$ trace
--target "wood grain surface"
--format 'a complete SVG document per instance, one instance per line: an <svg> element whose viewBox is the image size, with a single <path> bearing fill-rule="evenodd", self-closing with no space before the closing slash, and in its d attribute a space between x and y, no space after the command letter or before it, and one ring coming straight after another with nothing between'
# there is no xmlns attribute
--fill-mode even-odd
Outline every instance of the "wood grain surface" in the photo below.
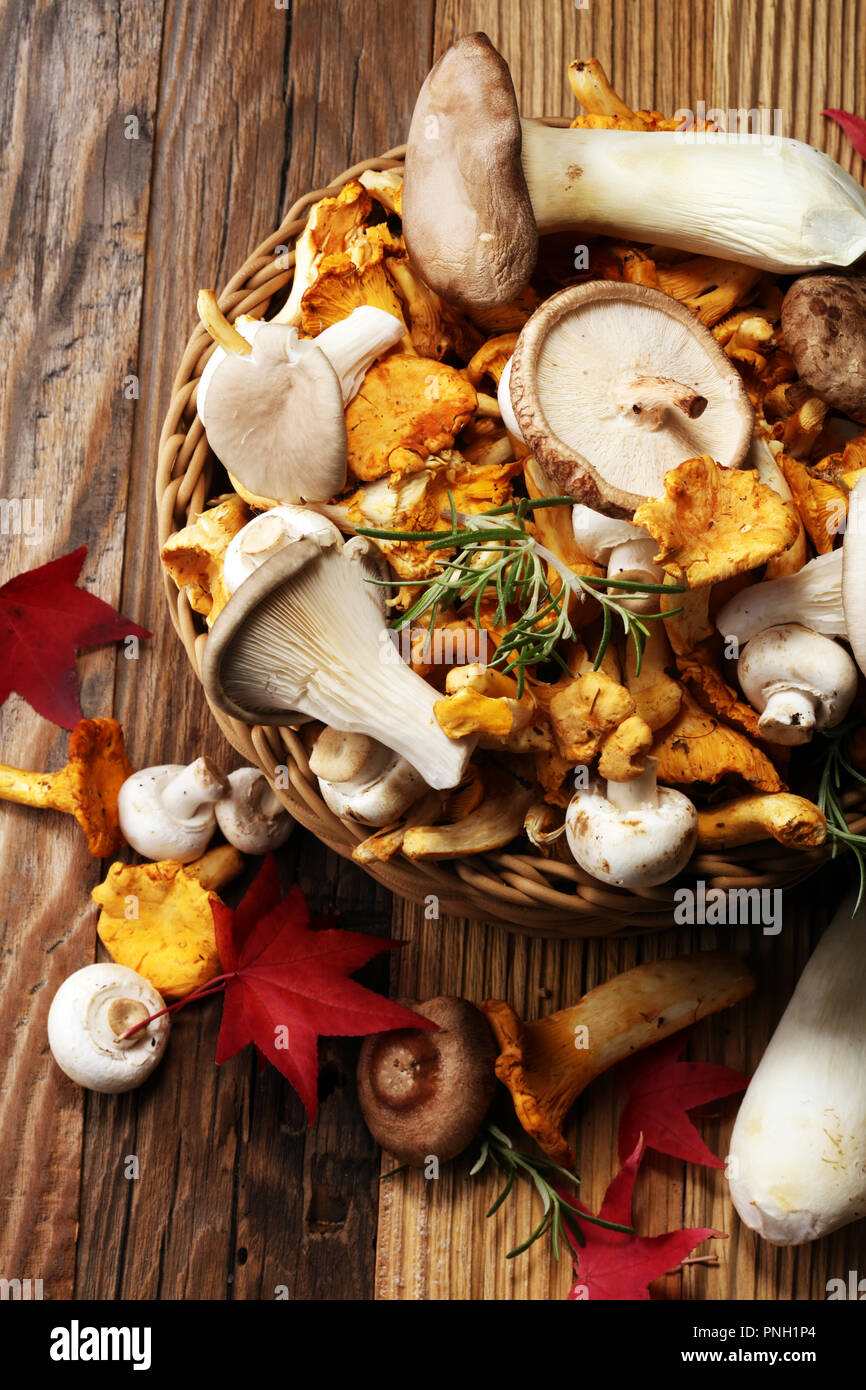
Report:
<svg viewBox="0 0 866 1390"><path fill-rule="evenodd" d="M570 0L230 0L146 0L124 7L98 0L36 1L0 14L0 220L4 229L0 286L0 497L41 504L42 535L0 534L0 580L88 542L85 584L156 633L135 662L108 648L78 659L84 713L117 715L136 766L211 754L231 767L237 761L212 722L163 609L152 492L158 432L200 285L218 288L301 192L404 138L416 91L429 65L459 33L483 28L509 60L524 113L572 114L564 68L572 57L597 55L628 102L668 110L709 106L780 109L783 133L814 141L862 178L862 164L819 112L826 105L866 112L863 42L866 0ZM244 1054L219 1070L212 1065L220 1007L214 1002L178 1015L167 1060L143 1091L115 1099L80 1093L53 1066L44 1031L51 996L67 974L97 957L91 889L103 875L71 819L5 804L0 809L0 1037L0 1278L42 1278L46 1297L274 1299L562 1298L570 1280L544 1247L509 1263L502 1257L539 1217L529 1192L486 1223L491 1188L458 1161L435 1182L403 1175L379 1184L379 1154L360 1121L352 1080L356 1045L338 1040L323 1043L320 1118L308 1132L300 1104L282 1080ZM751 1003L699 1027L688 1055L747 1069L755 1065L841 884L834 868L789 899L779 939L744 930L684 930L632 941L545 944L449 917L427 920L299 831L280 857L285 884L297 877L316 909L339 908L347 925L399 936L392 991L416 999L443 992L506 997L528 1017L553 1011L620 968L696 946L738 949L755 965L760 987ZM718 1266L691 1265L657 1282L658 1297L823 1299L826 1280L866 1266L862 1224L805 1249L781 1252L756 1242L733 1217L722 1175L650 1155L637 1189L637 1227L651 1234L684 1224L714 1226L730 1236L711 1245ZM603 1079L581 1101L574 1123L584 1200L596 1205L615 1167L616 1095ZM14 696L0 709L0 759L38 769L63 765L66 737ZM724 1154L734 1101L702 1124L707 1143ZM384 988L383 968L361 977Z"/></svg>

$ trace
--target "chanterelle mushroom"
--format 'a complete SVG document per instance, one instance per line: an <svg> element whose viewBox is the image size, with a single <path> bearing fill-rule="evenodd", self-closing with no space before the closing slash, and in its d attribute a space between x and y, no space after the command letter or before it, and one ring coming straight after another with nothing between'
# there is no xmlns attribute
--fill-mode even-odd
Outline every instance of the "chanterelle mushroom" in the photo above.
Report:
<svg viewBox="0 0 866 1390"><path fill-rule="evenodd" d="M522 329L510 366L510 399L523 439L557 488L596 509L629 517L647 497L661 495L666 472L694 454L708 454L726 467L739 467L748 452L755 418L741 377L713 336L684 305L651 288L622 282L595 281L563 290L546 301Z"/></svg>
<svg viewBox="0 0 866 1390"><path fill-rule="evenodd" d="M164 1008L163 1000L148 980L133 970L115 963L98 963L79 970L65 980L52 1000L47 1023L49 1044L56 1063L72 1081L88 1089L104 1093L121 1093L138 1087L151 1075L164 1053L170 1029L170 1019L166 1013L126 1040L122 1034Z"/></svg>
<svg viewBox="0 0 866 1390"><path fill-rule="evenodd" d="M848 653L834 640L793 622L765 629L746 644L738 660L738 676L743 692L760 715L758 727L765 739L784 745L798 745L810 741L815 730L838 725L848 712L857 690L857 668Z"/></svg>
<svg viewBox="0 0 866 1390"><path fill-rule="evenodd" d="M443 296L469 308L501 305L514 298L528 281L535 259L538 234L570 227L744 261L763 269L795 271L828 265L851 264L866 250L866 197L857 182L827 156L798 141L762 135L550 128L540 121L520 120L509 68L483 32L461 37L430 71L418 97L408 137L402 204L406 243L421 274Z"/></svg>
<svg viewBox="0 0 866 1390"><path fill-rule="evenodd" d="M383 614L372 601L358 567L331 548L323 550L311 539L302 539L276 553L252 574L231 597L213 627L205 649L201 676L210 702L234 717L253 724L298 724L313 718L345 732L366 734L406 758L430 786L439 789L456 785L463 775L471 749L469 742L450 740L437 725L433 711L438 693L403 663L390 640Z"/></svg>
<svg viewBox="0 0 866 1390"><path fill-rule="evenodd" d="M657 760L648 758L646 770L641 776L626 782L607 781L604 794L598 785L576 792L569 806L566 817L566 835L569 847L579 865L595 878L615 886L644 887L661 884L676 876L689 860L696 844L698 829L697 811L691 801L679 791L657 785Z"/></svg>
<svg viewBox="0 0 866 1390"><path fill-rule="evenodd" d="M216 826L213 804L228 794L228 780L211 759L202 756L187 767L180 765L162 765L144 769L130 776L119 789L118 804L120 826L129 844L147 859L189 862L202 855L214 833Z"/></svg>

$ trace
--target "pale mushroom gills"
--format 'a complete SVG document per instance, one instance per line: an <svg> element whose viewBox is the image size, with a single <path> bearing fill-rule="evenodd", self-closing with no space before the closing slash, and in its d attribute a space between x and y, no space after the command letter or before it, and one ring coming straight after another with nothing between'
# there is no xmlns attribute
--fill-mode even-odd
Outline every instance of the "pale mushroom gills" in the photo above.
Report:
<svg viewBox="0 0 866 1390"><path fill-rule="evenodd" d="M359 567L331 548L324 550L307 538L286 547L264 563L238 588L217 618L205 648L202 677L208 697L220 709L248 723L297 724L313 718L344 732L365 734L404 757L430 786L440 790L457 785L465 771L473 741L449 739L435 720L434 707L439 693L402 662L391 640L382 612L372 600Z"/></svg>
<svg viewBox="0 0 866 1390"><path fill-rule="evenodd" d="M687 458L707 454L726 467L741 466L751 443L754 415L741 377L711 333L685 306L656 290L626 283L598 281L560 291L543 304L524 326L511 360L510 399L523 439L557 489L598 510L627 517L648 497L664 495L664 474Z"/></svg>

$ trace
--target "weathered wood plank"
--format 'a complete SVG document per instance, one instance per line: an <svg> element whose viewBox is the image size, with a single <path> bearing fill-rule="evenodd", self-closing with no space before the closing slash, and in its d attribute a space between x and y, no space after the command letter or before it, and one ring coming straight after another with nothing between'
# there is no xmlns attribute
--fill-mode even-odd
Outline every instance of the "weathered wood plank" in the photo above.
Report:
<svg viewBox="0 0 866 1390"><path fill-rule="evenodd" d="M84 582L109 602L120 598L133 406L124 394L124 378L135 362L150 171L150 117L155 103L162 4L123 7L85 0L4 8L2 19L0 218L4 231L0 285L0 496L31 501L42 520L37 533L0 535L2 580L88 542ZM0 907L4 967L0 981L0 1030L4 1039L0 1118L0 1274L43 1279L46 1298L72 1293L84 1096L61 1076L48 1053L45 1028L49 1002L65 975L94 959L94 933L88 895L100 872L72 818L4 805L0 811ZM14 696L0 710L2 760L32 768L61 767L65 761L65 736ZM110 714L114 650L90 653L79 661L82 706L86 714Z"/></svg>

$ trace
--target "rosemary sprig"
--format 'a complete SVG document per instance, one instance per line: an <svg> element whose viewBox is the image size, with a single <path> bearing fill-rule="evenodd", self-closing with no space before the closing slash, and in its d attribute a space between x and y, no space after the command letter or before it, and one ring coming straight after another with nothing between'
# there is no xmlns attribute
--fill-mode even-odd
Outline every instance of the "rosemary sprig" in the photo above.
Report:
<svg viewBox="0 0 866 1390"><path fill-rule="evenodd" d="M866 777L852 765L849 754L850 736L859 725L850 721L833 728L820 731L827 750L820 777L817 804L827 819L827 828L832 840L832 857L835 857L840 847L850 848L856 861L859 877L859 890L854 912L860 908L866 886L866 836L856 834L849 829L841 799L843 779L850 778L866 786Z"/></svg>
<svg viewBox="0 0 866 1390"><path fill-rule="evenodd" d="M583 1221L626 1234L634 1234L633 1227L610 1222L573 1206L553 1184L554 1176L579 1187L580 1177L546 1157L530 1155L516 1149L507 1135L492 1123L488 1123L482 1132L481 1153L470 1171L470 1176L477 1175L490 1160L505 1174L505 1184L486 1214L487 1218L492 1217L507 1199L517 1179L532 1181L542 1200L543 1212L541 1220L527 1238L505 1256L510 1260L523 1253L546 1233L550 1233L553 1251L556 1259L560 1258L563 1236L570 1232L580 1247L586 1243L578 1222Z"/></svg>
<svg viewBox="0 0 866 1390"><path fill-rule="evenodd" d="M646 621L663 617L660 612L636 615L617 598L617 590L631 595L684 592L682 587L576 574L527 530L527 516L540 508L574 504L570 497L524 498L472 515L460 514L449 491L450 529L423 532L357 527L357 533L373 539L421 543L432 553L453 549L453 556L437 562L437 573L425 583L421 593L393 624L398 629L427 614L430 635L439 613L455 604L473 603L476 627L481 628L481 604L489 589L496 595L495 625L505 625L510 607L520 609L520 616L508 624L490 666L506 666L517 678L518 698L523 694L526 669L552 659L566 669L557 649L562 642L574 640L576 634L568 616L568 595L593 595L603 608L603 631L594 660L594 670L600 668L618 617L636 649L636 671L640 673L645 641L650 634ZM561 577L561 587L555 595L548 582L548 565ZM393 581L405 587L418 587L418 580Z"/></svg>

